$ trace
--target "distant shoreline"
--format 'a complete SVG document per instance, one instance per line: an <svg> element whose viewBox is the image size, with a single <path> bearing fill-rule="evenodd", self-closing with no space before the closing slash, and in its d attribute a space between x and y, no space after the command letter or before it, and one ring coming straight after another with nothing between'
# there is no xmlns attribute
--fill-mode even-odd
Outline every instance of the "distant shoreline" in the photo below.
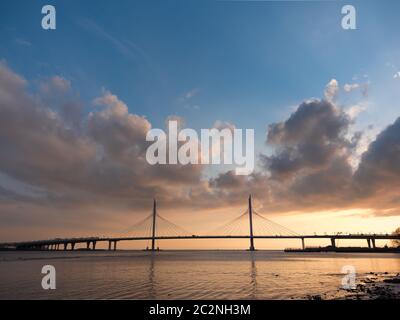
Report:
<svg viewBox="0 0 400 320"><path fill-rule="evenodd" d="M326 247L320 247L300 249L295 249L289 248L284 250L284 252L291 253L291 252L300 253L324 252L351 253L400 253L400 248L389 248L391 247L383 248L376 248L354 247L335 247L330 246Z"/></svg>

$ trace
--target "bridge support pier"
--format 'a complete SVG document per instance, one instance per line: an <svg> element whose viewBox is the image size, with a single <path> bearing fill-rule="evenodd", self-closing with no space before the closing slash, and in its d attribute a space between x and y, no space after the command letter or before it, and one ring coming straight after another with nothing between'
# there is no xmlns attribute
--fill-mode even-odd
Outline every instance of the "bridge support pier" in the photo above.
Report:
<svg viewBox="0 0 400 320"><path fill-rule="evenodd" d="M94 241L92 242L93 246L93 250L97 249L96 248L96 243L98 242Z"/></svg>
<svg viewBox="0 0 400 320"><path fill-rule="evenodd" d="M376 243L374 238L371 239L372 245L372 246L375 250L376 246Z"/></svg>
<svg viewBox="0 0 400 320"><path fill-rule="evenodd" d="M116 251L117 246L117 242L115 239L114 241L110 240L109 240L108 250L111 251L111 250Z"/></svg>
<svg viewBox="0 0 400 320"><path fill-rule="evenodd" d="M335 238L331 238L331 246L334 248L336 248L336 245Z"/></svg>
<svg viewBox="0 0 400 320"><path fill-rule="evenodd" d="M368 248L371 248L371 239L367 238L369 239L366 239L368 244Z"/></svg>
<svg viewBox="0 0 400 320"><path fill-rule="evenodd" d="M64 251L66 251L68 246L68 243L64 243Z"/></svg>
<svg viewBox="0 0 400 320"><path fill-rule="evenodd" d="M301 238L302 244L302 250L305 250L305 239L303 238Z"/></svg>
<svg viewBox="0 0 400 320"><path fill-rule="evenodd" d="M71 243L71 251L73 251L75 246L75 243Z"/></svg>

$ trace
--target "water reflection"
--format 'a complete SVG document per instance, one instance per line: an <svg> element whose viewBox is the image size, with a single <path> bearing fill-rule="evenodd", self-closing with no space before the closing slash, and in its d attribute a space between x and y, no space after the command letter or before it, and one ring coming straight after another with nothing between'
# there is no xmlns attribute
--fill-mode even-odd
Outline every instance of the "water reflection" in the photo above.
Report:
<svg viewBox="0 0 400 320"><path fill-rule="evenodd" d="M149 259L149 278L149 291L148 295L149 299L155 299L157 295L156 296L155 285L155 256L153 256L157 253L151 252Z"/></svg>
<svg viewBox="0 0 400 320"><path fill-rule="evenodd" d="M121 252L111 253L64 252L52 253L0 253L0 298L31 299L63 298L72 299L256 299L287 299L337 290L341 284L342 275L341 270L344 265L352 265L356 268L358 277L370 272L400 272L400 260L396 254L375 255L359 254L286 254L282 252L215 251L153 252ZM57 270L57 290L50 293L41 289L41 269L44 264L53 264Z"/></svg>
<svg viewBox="0 0 400 320"><path fill-rule="evenodd" d="M251 264L250 275L250 293L249 298L251 299L255 299L257 295L257 274L256 261L255 254L254 252L250 252L250 260Z"/></svg>

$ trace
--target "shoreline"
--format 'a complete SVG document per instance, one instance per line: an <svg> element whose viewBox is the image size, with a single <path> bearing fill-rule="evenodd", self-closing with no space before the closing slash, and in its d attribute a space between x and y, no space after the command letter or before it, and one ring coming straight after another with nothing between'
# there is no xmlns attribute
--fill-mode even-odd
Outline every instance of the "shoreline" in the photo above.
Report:
<svg viewBox="0 0 400 320"><path fill-rule="evenodd" d="M325 247L310 247L302 249L298 248L299 249L293 248L288 248L284 249L284 252L289 253L311 253L315 252L320 253L324 252L347 253L400 253L400 248L388 247L377 247L373 248L363 247L336 247L329 246Z"/></svg>
<svg viewBox="0 0 400 320"><path fill-rule="evenodd" d="M333 294L310 295L301 298L308 300L396 300L400 299L400 273L376 272L370 272L363 275L363 277L357 281L355 289L346 289L340 288Z"/></svg>

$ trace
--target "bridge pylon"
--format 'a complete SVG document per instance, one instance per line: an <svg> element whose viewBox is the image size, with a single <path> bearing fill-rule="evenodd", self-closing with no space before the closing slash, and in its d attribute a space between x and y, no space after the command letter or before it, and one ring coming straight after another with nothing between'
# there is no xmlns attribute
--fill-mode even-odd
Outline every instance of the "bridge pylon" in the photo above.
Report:
<svg viewBox="0 0 400 320"><path fill-rule="evenodd" d="M154 199L153 204L153 212L152 229L152 242L151 251L156 251L155 245L156 227L156 218L157 214L156 199Z"/></svg>
<svg viewBox="0 0 400 320"><path fill-rule="evenodd" d="M249 223L250 229L250 246L249 250L251 251L255 251L254 243L253 232L253 227L252 212L253 214L252 205L252 199L251 195L249 195L248 204Z"/></svg>

